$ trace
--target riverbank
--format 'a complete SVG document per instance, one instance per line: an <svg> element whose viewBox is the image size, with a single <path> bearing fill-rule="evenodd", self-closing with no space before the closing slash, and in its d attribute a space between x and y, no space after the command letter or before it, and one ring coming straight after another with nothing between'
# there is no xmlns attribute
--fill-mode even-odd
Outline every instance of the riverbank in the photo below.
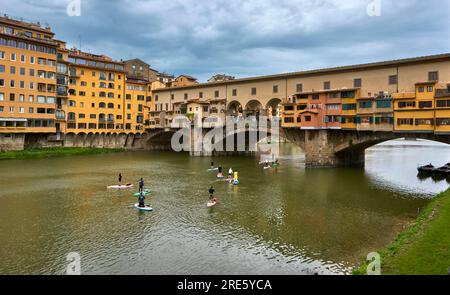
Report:
<svg viewBox="0 0 450 295"><path fill-rule="evenodd" d="M122 152L126 151L125 149L117 148L87 148L69 147L65 148L61 147L56 147L52 148L30 149L16 151L0 152L0 160L11 159L25 159L42 158L64 156L83 155Z"/></svg>
<svg viewBox="0 0 450 295"><path fill-rule="evenodd" d="M399 234L394 242L384 249L378 252L381 256L381 273L387 275L447 275L450 267L450 232L449 228L450 220L450 189L435 197L422 212L414 224L410 227ZM354 274L359 275L366 274L367 262L364 262L361 266L354 270Z"/></svg>

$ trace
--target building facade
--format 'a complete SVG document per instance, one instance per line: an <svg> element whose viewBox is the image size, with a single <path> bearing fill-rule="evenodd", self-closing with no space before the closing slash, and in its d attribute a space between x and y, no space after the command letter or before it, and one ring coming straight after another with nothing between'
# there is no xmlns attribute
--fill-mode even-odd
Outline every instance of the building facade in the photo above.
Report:
<svg viewBox="0 0 450 295"><path fill-rule="evenodd" d="M334 68L267 76L255 77L161 89L154 92L155 105L152 111L154 117L164 116L166 122L170 122L175 106L187 105L190 100L205 102L221 99L226 103L225 113L236 116L263 115L281 117L281 127L307 129L341 129L367 131L407 131L450 132L448 125L450 114L448 94L450 87L450 54L437 55Z"/></svg>
<svg viewBox="0 0 450 295"><path fill-rule="evenodd" d="M142 60L115 61L108 56L83 52L75 49L67 49L64 41L57 40L50 27L43 27L38 23L28 23L4 16L0 18L0 150L23 148L26 137L45 136L48 141L64 141L65 135L105 134L141 134L149 130L169 127L177 114L191 118L195 114L200 115L205 123L214 123L224 119L226 115L241 117L264 116L281 118L281 127L304 129L334 129L368 131L422 132L445 134L450 133L450 54L445 54L283 74L235 79L216 79L207 83L198 83L196 78L186 75L180 75L175 79L172 75L157 72Z"/></svg>

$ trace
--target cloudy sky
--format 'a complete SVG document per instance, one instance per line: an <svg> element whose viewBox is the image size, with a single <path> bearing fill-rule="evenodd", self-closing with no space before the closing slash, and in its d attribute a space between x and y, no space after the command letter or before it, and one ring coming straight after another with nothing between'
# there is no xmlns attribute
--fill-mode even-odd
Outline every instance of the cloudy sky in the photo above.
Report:
<svg viewBox="0 0 450 295"><path fill-rule="evenodd" d="M445 0L222 0L0 0L0 13L49 24L59 39L67 41L70 46L79 47L81 38L81 50L108 55L116 59L127 59L138 57L146 61L157 70L178 74L184 73L197 76L202 82L217 72L242 77L287 72L392 59L450 52L450 1ZM74 1L81 1L81 16L69 16L66 12L67 5ZM375 2L381 2L381 15L369 17L367 7Z"/></svg>

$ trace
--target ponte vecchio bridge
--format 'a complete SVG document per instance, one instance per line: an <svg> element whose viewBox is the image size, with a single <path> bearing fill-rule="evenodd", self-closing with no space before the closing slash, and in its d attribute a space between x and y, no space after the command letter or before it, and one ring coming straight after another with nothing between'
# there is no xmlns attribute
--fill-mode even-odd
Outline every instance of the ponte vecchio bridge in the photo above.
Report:
<svg viewBox="0 0 450 295"><path fill-rule="evenodd" d="M174 119L181 115L191 119L196 116L206 123L205 133L212 127L207 124L225 120L226 115L241 118L266 116L270 120L276 118L280 121L280 136L285 138L302 147L306 155L306 167L329 167L364 163L364 150L373 145L396 138L420 138L450 143L450 54L439 55L333 68L199 84L154 90L152 97L154 104L149 116L149 125L145 137L145 145L149 148L167 147L176 128L171 128ZM199 152L192 154L203 155L206 153Z"/></svg>

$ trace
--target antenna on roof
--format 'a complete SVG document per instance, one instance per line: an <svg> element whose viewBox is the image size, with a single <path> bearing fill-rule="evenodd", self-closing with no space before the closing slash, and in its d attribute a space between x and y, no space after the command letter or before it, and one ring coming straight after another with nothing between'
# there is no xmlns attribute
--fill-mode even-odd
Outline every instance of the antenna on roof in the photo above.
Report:
<svg viewBox="0 0 450 295"><path fill-rule="evenodd" d="M78 35L79 41L79 49L81 52L81 34Z"/></svg>

